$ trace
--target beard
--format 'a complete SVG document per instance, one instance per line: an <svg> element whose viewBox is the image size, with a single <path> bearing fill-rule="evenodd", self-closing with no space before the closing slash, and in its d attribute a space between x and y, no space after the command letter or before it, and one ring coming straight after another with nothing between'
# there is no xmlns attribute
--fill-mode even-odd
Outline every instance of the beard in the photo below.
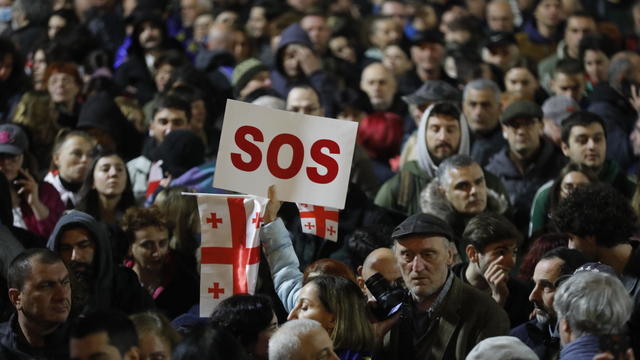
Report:
<svg viewBox="0 0 640 360"><path fill-rule="evenodd" d="M72 301L72 307L71 314L74 315L82 313L86 306L89 298L93 292L93 285L95 281L95 268L90 264L76 261L72 261L67 265L71 271Z"/></svg>

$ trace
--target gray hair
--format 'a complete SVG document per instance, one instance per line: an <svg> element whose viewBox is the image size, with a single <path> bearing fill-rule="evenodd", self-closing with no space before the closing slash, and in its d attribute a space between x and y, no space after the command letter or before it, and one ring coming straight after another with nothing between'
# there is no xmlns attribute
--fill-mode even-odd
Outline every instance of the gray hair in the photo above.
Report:
<svg viewBox="0 0 640 360"><path fill-rule="evenodd" d="M450 157L444 160L439 166L436 173L436 180L439 186L443 187L447 187L449 184L451 179L449 173L451 169L456 169L470 166L474 164L477 164L470 156L461 154L457 154Z"/></svg>
<svg viewBox="0 0 640 360"><path fill-rule="evenodd" d="M496 104L500 104L501 92L498 86L494 81L487 79L477 79L467 83L464 89L463 96L463 102L467 98L468 94L471 89L478 91L491 90L495 96Z"/></svg>
<svg viewBox="0 0 640 360"><path fill-rule="evenodd" d="M554 307L560 320L565 320L571 328L572 333L579 337L588 334L596 335L613 334L622 334L625 330L625 324L629 320L633 306L632 301L625 288L619 279L609 274L596 272L582 272L574 275L562 284L556 291L554 298Z"/></svg>
<svg viewBox="0 0 640 360"><path fill-rule="evenodd" d="M311 332L318 329L324 330L320 323L314 320L306 319L297 319L288 321L281 326L272 336L269 341L269 354L268 358L271 360L294 360L298 357L297 353L301 350L302 344L301 338Z"/></svg>
<svg viewBox="0 0 640 360"><path fill-rule="evenodd" d="M608 68L608 76L611 86L617 90L620 90L620 85L623 80L627 79L632 74L633 68L633 64L631 60L631 56L638 56L637 54L630 52L624 52L618 54L612 58Z"/></svg>

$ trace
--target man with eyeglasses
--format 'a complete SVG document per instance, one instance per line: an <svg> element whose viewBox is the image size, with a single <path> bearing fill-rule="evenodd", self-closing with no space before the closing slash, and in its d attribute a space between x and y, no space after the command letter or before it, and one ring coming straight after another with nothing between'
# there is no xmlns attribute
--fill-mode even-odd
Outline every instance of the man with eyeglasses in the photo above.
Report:
<svg viewBox="0 0 640 360"><path fill-rule="evenodd" d="M559 356L560 344L560 336L557 326L557 316L553 306L555 291L562 281L566 279L579 267L587 261L580 251L561 247L545 253L536 265L533 275L534 287L529 296L529 301L533 302L535 318L512 329L510 335L519 338L537 354L540 359L555 359Z"/></svg>
<svg viewBox="0 0 640 360"><path fill-rule="evenodd" d="M542 137L543 129L543 114L540 106L530 101L525 100L515 102L508 106L502 115L502 134L509 144L490 159L486 169L499 177L506 188L513 208L513 222L524 235L528 226L531 203L539 187L556 176L564 165L565 160L554 144Z"/></svg>

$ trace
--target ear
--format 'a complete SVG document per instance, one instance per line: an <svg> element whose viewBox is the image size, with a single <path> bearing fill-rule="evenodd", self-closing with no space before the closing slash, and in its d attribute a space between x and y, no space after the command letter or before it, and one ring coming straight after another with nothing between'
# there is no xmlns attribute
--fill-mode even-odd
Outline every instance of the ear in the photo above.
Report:
<svg viewBox="0 0 640 360"><path fill-rule="evenodd" d="M365 281L362 275L362 271L363 267L362 266L358 266L356 270L356 279L359 287L363 290L365 289Z"/></svg>
<svg viewBox="0 0 640 360"><path fill-rule="evenodd" d="M54 153L52 156L52 161L54 165L59 166L58 164L60 156L59 153Z"/></svg>
<svg viewBox="0 0 640 360"><path fill-rule="evenodd" d="M506 126L503 124L501 124L502 131L502 135L505 140L508 140L507 131Z"/></svg>
<svg viewBox="0 0 640 360"><path fill-rule="evenodd" d="M454 263L455 253L456 255L457 253L457 249L454 242L450 241L448 246L447 247L447 263L448 267L451 267Z"/></svg>
<svg viewBox="0 0 640 360"><path fill-rule="evenodd" d="M15 288L9 288L8 293L9 298L11 302L18 311L21 309L21 291Z"/></svg>
<svg viewBox="0 0 640 360"><path fill-rule="evenodd" d="M478 262L478 253L474 245L467 245L465 249L465 251L470 263L473 263Z"/></svg>
<svg viewBox="0 0 640 360"><path fill-rule="evenodd" d="M561 143L561 149L564 155L564 156L569 157L569 147L563 140Z"/></svg>

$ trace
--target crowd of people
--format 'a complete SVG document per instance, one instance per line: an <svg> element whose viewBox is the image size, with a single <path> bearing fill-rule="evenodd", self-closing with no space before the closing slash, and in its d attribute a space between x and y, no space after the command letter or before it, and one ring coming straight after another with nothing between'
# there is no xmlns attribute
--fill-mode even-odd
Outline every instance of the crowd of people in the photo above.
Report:
<svg viewBox="0 0 640 360"><path fill-rule="evenodd" d="M640 0L0 0L0 301L0 359L342 359L632 359L640 354L640 220ZM344 210L340 210L337 242L303 232L297 205L280 201L272 188L260 230L261 256L255 294L227 294L208 317L199 317L201 224L196 199L183 192L232 193L212 186L227 99L293 112L359 123Z"/></svg>

